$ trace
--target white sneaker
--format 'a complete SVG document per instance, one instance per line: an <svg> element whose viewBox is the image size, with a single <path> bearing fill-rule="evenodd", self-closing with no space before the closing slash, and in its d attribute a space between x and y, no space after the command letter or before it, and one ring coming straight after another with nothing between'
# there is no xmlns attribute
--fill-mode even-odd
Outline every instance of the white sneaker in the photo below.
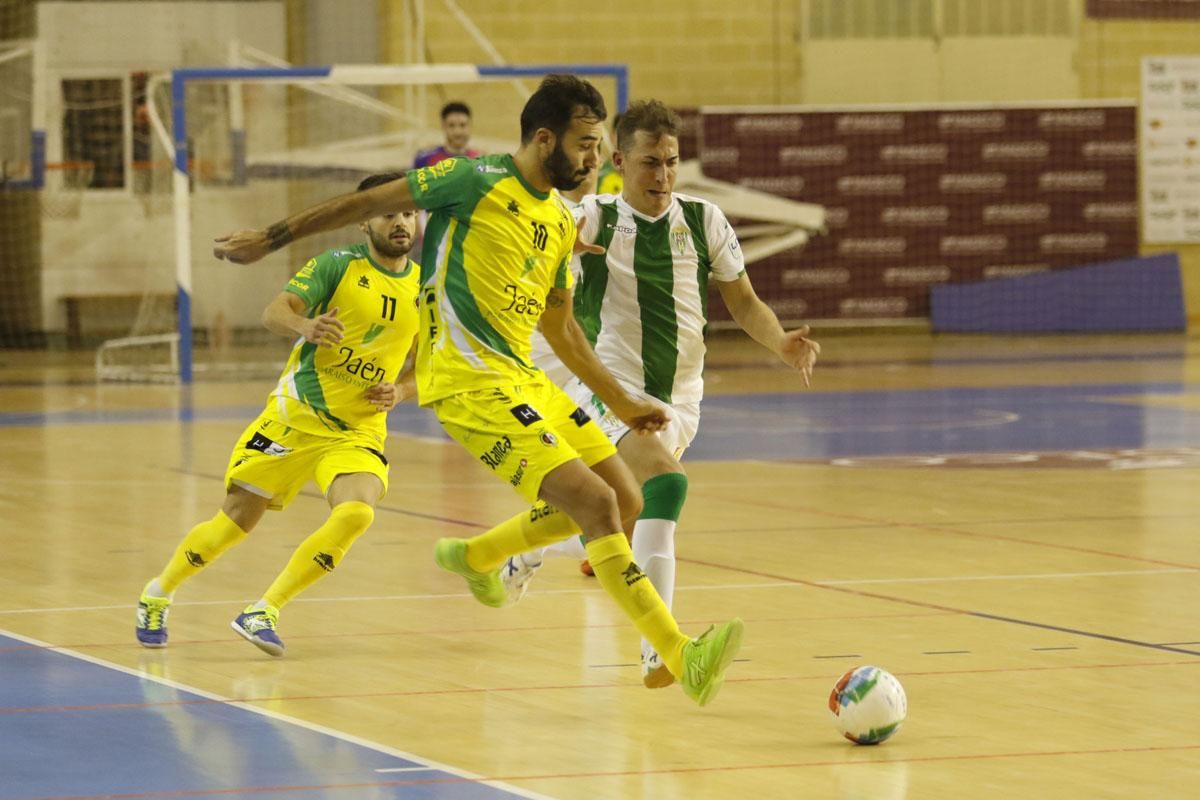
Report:
<svg viewBox="0 0 1200 800"><path fill-rule="evenodd" d="M641 663L643 683L646 688L655 689L668 687L674 683L675 679L656 651L650 649L642 653Z"/></svg>
<svg viewBox="0 0 1200 800"><path fill-rule="evenodd" d="M540 556L531 553L518 555L508 558L500 570L502 581L507 591L508 597L507 604L511 605L520 601L528 590L528 585L535 573L543 565ZM528 557L537 558L536 562L530 562L526 560Z"/></svg>

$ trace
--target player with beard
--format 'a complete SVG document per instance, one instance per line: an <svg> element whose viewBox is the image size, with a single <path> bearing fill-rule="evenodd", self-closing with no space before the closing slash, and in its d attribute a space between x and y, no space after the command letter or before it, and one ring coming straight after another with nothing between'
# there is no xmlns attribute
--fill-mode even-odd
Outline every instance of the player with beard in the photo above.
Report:
<svg viewBox="0 0 1200 800"><path fill-rule="evenodd" d="M167 615L174 592L181 584L247 536L268 509L284 509L310 479L315 480L332 508L326 522L299 545L286 566L258 601L230 623L237 632L269 655L282 656L285 647L276 631L280 609L339 564L353 543L372 523L375 506L387 491L388 465L384 452L387 411L416 390L411 372L402 375L403 364L415 341L420 267L408 258L416 227L416 212L391 210L361 223L367 242L327 251L308 261L264 311L263 324L274 333L299 338L263 413L241 434L231 456L225 480L227 494L220 512L188 532L163 570L145 586L139 603L136 636L145 647L159 648L167 646ZM359 193L403 177L399 172L366 177L358 186Z"/></svg>
<svg viewBox="0 0 1200 800"><path fill-rule="evenodd" d="M594 86L570 75L550 75L541 84L521 113L521 145L514 154L447 160L409 173L406 179L328 201L260 231L244 231L218 239L214 255L241 263L251 262L295 239L370 216L388 208L421 208L430 211L422 279L416 372L420 403L433 409L447 432L527 501L541 500L564 511L579 525L596 578L655 649L688 696L703 706L716 695L741 644L743 626L740 618L710 629L694 640L683 634L657 591L633 560L624 525L631 525L641 511L640 489L628 466L586 411L546 378L530 359L531 336L538 324L558 356L632 432L655 433L670 421L660 404L629 395L599 361L573 316L571 258L576 242L575 219L554 190L572 190L596 168L606 107ZM476 598L488 606L504 605L508 596L498 571L508 557L554 542L566 535L553 529L553 538L540 539L541 526L499 529L470 539L441 539L434 556L440 567L464 577Z"/></svg>

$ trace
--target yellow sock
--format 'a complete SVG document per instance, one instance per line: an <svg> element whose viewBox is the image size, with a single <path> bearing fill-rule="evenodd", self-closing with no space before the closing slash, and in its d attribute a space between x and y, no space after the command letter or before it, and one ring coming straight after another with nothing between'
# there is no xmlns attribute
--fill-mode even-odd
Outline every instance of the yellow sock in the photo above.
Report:
<svg viewBox="0 0 1200 800"><path fill-rule="evenodd" d="M629 542L623 533L618 532L586 543L588 558L596 577L607 592L613 597L632 620L640 633L656 650L672 674L678 677L682 674L682 652L689 638L680 631L677 623L650 581L633 560Z"/></svg>
<svg viewBox="0 0 1200 800"><path fill-rule="evenodd" d="M158 578L160 586L165 594L170 594L181 584L246 537L247 533L221 510L213 518L194 527L181 541L172 557Z"/></svg>
<svg viewBox="0 0 1200 800"><path fill-rule="evenodd" d="M562 540L579 533L579 528L569 516L544 502L539 502L530 509L467 541L466 559L468 566L480 572L488 572L497 568L510 556L528 551Z"/></svg>
<svg viewBox="0 0 1200 800"><path fill-rule="evenodd" d="M374 512L372 505L356 501L340 503L333 508L327 521L298 546L288 563L263 596L263 600L277 609L281 609L299 594L335 568L341 561L356 539L367 530L373 520Z"/></svg>

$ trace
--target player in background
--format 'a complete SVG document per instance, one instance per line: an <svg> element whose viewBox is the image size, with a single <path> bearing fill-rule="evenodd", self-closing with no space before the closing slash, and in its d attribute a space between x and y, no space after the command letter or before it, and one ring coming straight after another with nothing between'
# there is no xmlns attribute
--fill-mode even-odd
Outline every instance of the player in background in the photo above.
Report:
<svg viewBox="0 0 1200 800"><path fill-rule="evenodd" d="M444 136L444 144L419 151L414 158L414 168L428 167L448 158L458 157L477 158L482 153L469 147L472 116L469 106L461 101L453 101L444 105L441 110L441 123Z"/></svg>
<svg viewBox="0 0 1200 800"><path fill-rule="evenodd" d="M234 630L269 655L282 656L285 647L276 630L281 608L336 567L354 542L372 523L375 506L387 491L388 464L384 454L387 412L399 401L416 393L411 372L402 375L402 366L415 341L420 267L408 258L417 222L414 211L385 210L360 224L367 242L324 252L308 262L265 309L262 322L272 333L299 338L262 414L239 436L225 476L226 497L217 515L191 529L161 572L145 585L138 606L136 634L140 644L157 649L168 645L167 614L176 588L246 537L268 510L283 510L310 479L315 480L332 509L324 524L304 540L258 602L246 608L231 624ZM403 177L399 172L366 177L358 186L358 193Z"/></svg>
<svg viewBox="0 0 1200 800"><path fill-rule="evenodd" d="M640 483L645 506L632 531L632 554L670 607L675 585L674 533L687 493L687 475L678 461L697 433L703 388L708 282L713 280L732 317L750 336L800 372L807 386L820 348L809 336L808 326L785 332L773 311L758 298L748 278L736 234L719 208L706 200L674 192L678 157L678 117L660 101L635 101L620 118L613 161L624 180L622 194L585 197L576 212L582 239L605 247L604 254L583 253L573 266L580 276L574 301L576 317L601 361L629 394L669 409L671 423L656 436L629 436L630 428L609 412L604 402L574 377L563 384L569 396L596 418ZM545 552L535 551L508 559L502 573L512 601L520 599ZM498 527L544 526L570 532L571 521L555 510L540 505ZM669 685L674 679L648 641L642 640L643 683L651 689ZM585 554L574 536L544 550L577 558ZM562 366L545 360L538 366L561 379Z"/></svg>
<svg viewBox="0 0 1200 800"><path fill-rule="evenodd" d="M596 168L605 110L602 95L589 83L569 75L550 75L530 98L521 113L521 145L515 154L449 160L409 173L406 179L330 200L262 230L240 232L217 239L214 255L246 264L293 240L392 208L422 208L431 212L426 238L430 254L423 268L417 365L419 402L434 409L445 430L484 465L531 503L539 499L569 515L578 528L508 528L467 539L440 539L434 551L438 565L463 577L476 598L488 606L504 605L508 596L499 571L507 558L582 531L596 578L654 648L689 697L704 706L715 697L741 644L744 624L737 618L692 639L683 634L655 589L633 560L622 521L640 508L639 486L612 444L585 411L545 378L529 358L531 336L537 324L561 359L631 431L654 433L669 421L660 404L629 395L600 363L573 316L571 257L576 240L575 219L554 191L573 189Z"/></svg>

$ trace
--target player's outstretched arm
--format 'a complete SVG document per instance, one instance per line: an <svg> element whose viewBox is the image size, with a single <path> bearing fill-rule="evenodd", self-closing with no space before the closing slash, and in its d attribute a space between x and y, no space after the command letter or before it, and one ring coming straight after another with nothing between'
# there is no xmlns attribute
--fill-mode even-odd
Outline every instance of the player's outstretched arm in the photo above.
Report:
<svg viewBox="0 0 1200 800"><path fill-rule="evenodd" d="M213 252L215 257L241 264L252 263L294 241L322 231L331 230L384 214L415 210L416 206L407 179L399 179L364 190L348 193L316 205L261 230L243 230L216 238Z"/></svg>
<svg viewBox="0 0 1200 800"><path fill-rule="evenodd" d="M330 347L339 343L343 337L344 325L338 317L339 308L335 307L326 313L311 318L307 316L307 308L303 299L293 293L284 291L280 293L265 309L262 316L263 325L271 332L290 337L299 336L311 343L321 346Z"/></svg>
<svg viewBox="0 0 1200 800"><path fill-rule="evenodd" d="M811 329L806 325L791 331L785 331L774 312L758 297L746 275L742 274L737 280L716 283L722 298L734 319L747 334L780 357L785 363L801 372L806 386L811 386L812 372L821 349L819 343L808 338Z"/></svg>
<svg viewBox="0 0 1200 800"><path fill-rule="evenodd" d="M620 385L599 360L573 315L572 292L568 289L551 289L546 302L546 309L540 320L541 331L556 354L573 374L577 376L604 402L606 406L632 429L641 433L650 433L663 429L670 419L660 407L630 396Z"/></svg>

